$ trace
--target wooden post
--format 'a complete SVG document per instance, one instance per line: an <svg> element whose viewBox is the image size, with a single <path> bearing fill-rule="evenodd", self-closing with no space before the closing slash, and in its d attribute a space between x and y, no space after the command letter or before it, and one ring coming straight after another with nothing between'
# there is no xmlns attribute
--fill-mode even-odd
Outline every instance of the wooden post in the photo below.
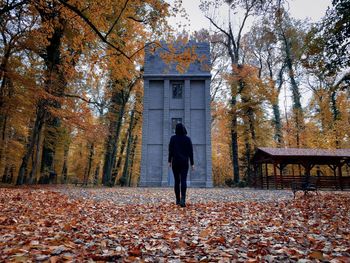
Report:
<svg viewBox="0 0 350 263"><path fill-rule="evenodd" d="M265 163L265 167L266 177L267 189L269 189L269 185L268 170L268 163Z"/></svg>
<svg viewBox="0 0 350 263"><path fill-rule="evenodd" d="M305 167L306 181L308 184L309 182L309 181L311 174L311 169L312 169L314 165L313 165L309 163L307 163L306 165L305 163L304 169Z"/></svg>
<svg viewBox="0 0 350 263"><path fill-rule="evenodd" d="M253 182L254 188L257 188L258 172L258 166L259 165L255 164L253 165L254 169L253 167L253 173L254 177L253 178Z"/></svg>
<svg viewBox="0 0 350 263"><path fill-rule="evenodd" d="M282 173L283 169L283 164L281 164L279 165L280 177L281 189L284 189L283 182L283 177Z"/></svg>
<svg viewBox="0 0 350 263"><path fill-rule="evenodd" d="M342 165L340 162L338 165L338 172L340 187L341 190L343 190L343 186L342 173Z"/></svg>
<svg viewBox="0 0 350 263"><path fill-rule="evenodd" d="M335 188L338 189L338 186L336 172L336 166L330 165L332 166L330 166L333 171L335 186Z"/></svg>
<svg viewBox="0 0 350 263"><path fill-rule="evenodd" d="M276 163L273 164L274 168L274 177L275 189L279 189L277 187L277 174L276 167L277 167Z"/></svg>
<svg viewBox="0 0 350 263"><path fill-rule="evenodd" d="M261 185L261 189L263 189L263 174L262 167L262 163L260 163L259 166L260 179Z"/></svg>

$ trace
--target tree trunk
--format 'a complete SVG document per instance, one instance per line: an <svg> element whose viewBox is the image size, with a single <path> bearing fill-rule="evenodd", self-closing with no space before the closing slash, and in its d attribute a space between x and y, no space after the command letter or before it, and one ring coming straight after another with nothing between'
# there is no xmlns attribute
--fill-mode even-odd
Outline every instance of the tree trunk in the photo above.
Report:
<svg viewBox="0 0 350 263"><path fill-rule="evenodd" d="M103 185L107 186L111 186L113 184L112 179L112 173L113 167L115 163L118 141L120 133L121 125L120 123L122 120L121 116L120 118L119 116L118 120L114 134L110 134L107 139L106 149L107 148L105 155L105 160L103 168L103 182L102 180Z"/></svg>
<svg viewBox="0 0 350 263"><path fill-rule="evenodd" d="M131 185L133 172L134 160L135 162L136 149L138 138L137 134L133 139L132 142L133 142L132 144L131 157L130 155L131 160L129 172L127 185L130 187Z"/></svg>
<svg viewBox="0 0 350 263"><path fill-rule="evenodd" d="M54 28L54 32L51 38L49 38L49 44L46 48L46 53L44 57L46 66L46 73L45 88L50 94L54 94L56 96L61 96L63 95L66 84L65 78L63 74L62 69L60 69L61 59L61 51L60 53L61 40L63 36L63 21L60 26ZM41 173L47 174L48 173L53 173L57 174L55 170L54 163L55 153L58 134L58 129L61 123L59 118L55 116L48 116L47 122L45 124L45 135L43 145L42 154L42 158ZM61 108L61 104L56 100L49 100L49 106L57 109Z"/></svg>
<svg viewBox="0 0 350 263"><path fill-rule="evenodd" d="M117 159L117 163L116 161L115 164L113 168L112 178L112 182L114 185L117 177L118 177L120 170L123 158L123 154L125 149L126 143L127 138L128 134L126 134L125 138L122 140L119 154Z"/></svg>
<svg viewBox="0 0 350 263"><path fill-rule="evenodd" d="M63 163L61 175L61 182L65 184L66 182L67 184L68 174L68 156L70 143L69 142L65 142L64 149Z"/></svg>
<svg viewBox="0 0 350 263"><path fill-rule="evenodd" d="M91 143L89 149L89 155L87 169L86 173L84 175L84 185L88 185L88 182L91 170L93 158L94 152L94 143Z"/></svg>
<svg viewBox="0 0 350 263"><path fill-rule="evenodd" d="M302 132L304 129L304 116L302 107L301 102L301 97L300 93L299 88L295 79L295 75L293 67L293 61L291 53L291 49L289 41L283 33L283 38L284 42L286 59L286 65L288 69L288 74L291 84L293 103L293 111L297 134L296 135L297 143L297 147L300 147L301 145L300 137Z"/></svg>
<svg viewBox="0 0 350 263"><path fill-rule="evenodd" d="M94 185L97 185L98 183L98 177L99 173L100 165L98 165L95 170L94 179Z"/></svg>
<svg viewBox="0 0 350 263"><path fill-rule="evenodd" d="M32 158L32 167L29 175L28 182L30 184L36 183L37 182L36 177L37 169L39 165L40 157L39 159L40 153L40 144L41 136L42 132L40 132L37 137L36 139L35 148L35 154L33 151Z"/></svg>
<svg viewBox="0 0 350 263"><path fill-rule="evenodd" d="M250 104L251 102L249 97L245 96L242 93L242 103L244 104L245 112L244 117L243 115L243 120L245 127L244 139L245 143L245 151L246 173L246 178L248 182L250 181L251 171L251 158L252 154L254 151L256 146L256 138L254 114L254 110ZM244 88L244 84L242 82L242 89ZM252 149L252 145L253 147L254 149Z"/></svg>
<svg viewBox="0 0 350 263"><path fill-rule="evenodd" d="M279 106L278 103L273 103L275 104L272 104L274 118L273 122L275 130L275 140L277 143L277 147L279 148L284 146L284 142L283 138L282 129L281 119Z"/></svg>
<svg viewBox="0 0 350 263"><path fill-rule="evenodd" d="M6 88L9 88L8 81L9 83L10 79L8 76L8 63L11 53L11 48L7 45L6 44L3 48L4 52L4 55L1 61L0 68L0 78L1 82L0 91L0 109L3 109L4 101L6 94ZM0 115L0 119L2 116L3 115Z"/></svg>
<svg viewBox="0 0 350 263"><path fill-rule="evenodd" d="M236 100L236 96L232 94L231 105L232 110L231 129L231 146L232 154L233 174L233 179L235 183L238 183L240 179L239 170L238 146L238 140L237 125Z"/></svg>
<svg viewBox="0 0 350 263"><path fill-rule="evenodd" d="M239 168L239 164L238 141L238 123L237 118L238 120L236 105L237 107L237 97L239 85L238 81L234 81L231 85L231 110L232 114L231 125L231 145L232 157L233 175L233 179L234 183L238 183L240 179ZM232 67L232 74L234 78L239 77L235 71L239 65L239 43L235 44L236 48L232 49L231 45L235 43L234 39L232 35L228 38L228 50L231 61Z"/></svg>
<svg viewBox="0 0 350 263"><path fill-rule="evenodd" d="M7 149L6 136L6 129L8 117L5 115L3 119L0 117L1 136L0 145L0 168L2 168L5 163L5 159L6 159L4 154L6 147Z"/></svg>
<svg viewBox="0 0 350 263"><path fill-rule="evenodd" d="M340 119L340 112L337 105L336 96L336 91L332 91L331 94L331 101L330 101L333 118L333 126L332 124L335 134L335 145L337 149L340 148L340 142L337 129L336 126L337 121Z"/></svg>
<svg viewBox="0 0 350 263"><path fill-rule="evenodd" d="M4 156L5 151L7 142L6 141L6 134L8 119L9 119L8 112L8 108L5 104L6 97L11 97L13 93L13 87L11 79L8 76L8 63L11 53L11 47L5 44L4 48L4 55L1 62L0 67L0 78L1 82L0 91L0 128L1 132L0 143L0 168L2 168Z"/></svg>
<svg viewBox="0 0 350 263"><path fill-rule="evenodd" d="M247 154L247 182L251 183L251 175L252 171L251 170L251 165L252 167L251 160L252 156L256 149L256 140L255 123L254 112L252 107L249 107L247 113L248 118L249 122L249 131L251 138L251 142L252 142L249 146L249 151Z"/></svg>
<svg viewBox="0 0 350 263"><path fill-rule="evenodd" d="M31 132L30 138L29 138L25 153L22 159L22 162L19 170L17 179L16 183L17 185L21 185L24 183L24 179L27 171L28 163L30 156L32 155L35 143L37 140L37 138L41 132L45 118L46 114L45 113L44 105L43 101L39 101L37 108L37 113L35 121L34 126Z"/></svg>
<svg viewBox="0 0 350 263"><path fill-rule="evenodd" d="M118 141L120 136L121 127L125 109L126 103L128 98L125 98L122 90L118 90L118 86L112 97L111 101L111 105L109 110L110 116L109 134L107 139L106 146L105 157L103 169L102 185L109 186L113 185L112 178L112 172L115 162L118 145ZM116 85L119 83L115 83L115 87Z"/></svg>
<svg viewBox="0 0 350 263"><path fill-rule="evenodd" d="M55 150L58 137L57 132L58 134L57 129L59 126L59 122L58 118L54 118L54 120L50 120L46 122L45 129L45 133L42 150L42 154L41 171L42 174L47 174L51 172L55 172L54 162L55 156Z"/></svg>
<svg viewBox="0 0 350 263"><path fill-rule="evenodd" d="M2 178L2 183L7 183L8 181L8 174L9 168L8 164L6 164Z"/></svg>
<svg viewBox="0 0 350 263"><path fill-rule="evenodd" d="M41 55L45 63L45 79L44 83L45 87L45 91L54 97L60 97L64 94L64 90L66 86L66 81L61 62L61 44L64 34L66 21L62 14L60 3L52 2L45 3L43 4L37 4L35 5L43 22L49 23L52 27L53 32L47 37L48 44L45 48L45 51ZM46 108L45 108L47 116L45 120L45 131L42 151L41 174L45 176L50 175L48 180L57 179L57 173L54 166L55 150L58 136L57 135L57 131L61 124L59 117L53 115L46 109L51 108L60 109L62 104L55 98L46 99Z"/></svg>
<svg viewBox="0 0 350 263"><path fill-rule="evenodd" d="M279 105L279 96L283 83L283 77L285 66L285 64L282 64L280 70L279 68L278 74L276 80L276 82L272 80L274 80L274 72L272 66L273 62L269 60L267 60L267 64L269 72L269 76L272 84L271 87L274 91L277 91L276 95L272 98L271 102L273 113L274 118L273 119L274 131L275 129L274 139L277 144L277 148L284 147L284 142L282 130L281 117ZM278 83L277 87L276 88L276 83Z"/></svg>
<svg viewBox="0 0 350 263"><path fill-rule="evenodd" d="M128 138L126 151L126 155L124 164L123 173L121 179L121 183L123 186L127 185L128 181L128 171L130 163L130 154L132 143L132 133L134 126L134 118L135 110L133 109L131 113L130 120L130 121L128 132Z"/></svg>
<svg viewBox="0 0 350 263"><path fill-rule="evenodd" d="M249 176L250 168L249 170L251 151L251 144L250 123L249 119L247 115L247 110L246 113L243 117L242 115L243 119L244 131L243 135L244 145L244 159L242 160L241 161L243 168L245 167L244 176L245 180L247 180ZM244 101L242 98L242 102Z"/></svg>
<svg viewBox="0 0 350 263"><path fill-rule="evenodd" d="M13 181L14 175L15 166L16 165L12 164L10 170L10 174L8 179L8 183L10 183L10 185Z"/></svg>

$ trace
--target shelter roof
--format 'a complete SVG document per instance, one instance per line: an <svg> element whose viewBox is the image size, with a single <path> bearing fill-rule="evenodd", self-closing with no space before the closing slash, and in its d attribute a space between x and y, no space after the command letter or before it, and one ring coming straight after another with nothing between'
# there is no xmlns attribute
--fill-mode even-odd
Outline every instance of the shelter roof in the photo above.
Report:
<svg viewBox="0 0 350 263"><path fill-rule="evenodd" d="M263 163L261 162L270 163L301 164L305 163L314 164L336 164L340 162L350 163L350 149L322 149L300 148L279 148L259 147L256 152L253 159L257 163Z"/></svg>
<svg viewBox="0 0 350 263"><path fill-rule="evenodd" d="M322 149L300 148L277 148L259 147L258 150L262 151L272 156L314 156L333 157L350 157L350 149Z"/></svg>

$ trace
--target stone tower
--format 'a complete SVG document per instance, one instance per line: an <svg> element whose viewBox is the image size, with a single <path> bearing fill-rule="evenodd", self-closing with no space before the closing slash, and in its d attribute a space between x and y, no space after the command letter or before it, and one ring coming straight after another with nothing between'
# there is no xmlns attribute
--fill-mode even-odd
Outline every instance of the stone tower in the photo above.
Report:
<svg viewBox="0 0 350 263"><path fill-rule="evenodd" d="M189 187L212 187L211 137L210 90L210 83L211 77L209 63L210 65L210 48L209 43L199 42L190 42L184 47L178 47L182 50L187 47L195 46L195 51L198 57L205 58L201 63L198 61L191 64L185 73L179 73L174 65L166 64L160 57L160 53L165 51L159 48L155 53L146 49L144 69L144 88L142 142L142 148L141 171L140 186L173 186L173 175L171 170L168 166L168 148L170 137L175 133L175 127L178 122L182 122L185 126L193 144L194 154L195 171L190 171L187 178Z"/></svg>

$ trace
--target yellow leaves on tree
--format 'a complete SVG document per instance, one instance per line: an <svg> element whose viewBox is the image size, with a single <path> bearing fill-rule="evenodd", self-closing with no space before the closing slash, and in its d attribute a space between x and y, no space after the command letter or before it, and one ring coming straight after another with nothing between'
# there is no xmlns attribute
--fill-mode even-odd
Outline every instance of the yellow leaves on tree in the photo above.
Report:
<svg viewBox="0 0 350 263"><path fill-rule="evenodd" d="M212 128L212 154L213 176L213 180L215 185L224 185L226 180L232 177L232 165L229 160L231 160L230 155L231 155L230 144L230 137L226 135L230 134L230 113L228 107L223 103L218 102L211 105L213 117Z"/></svg>

